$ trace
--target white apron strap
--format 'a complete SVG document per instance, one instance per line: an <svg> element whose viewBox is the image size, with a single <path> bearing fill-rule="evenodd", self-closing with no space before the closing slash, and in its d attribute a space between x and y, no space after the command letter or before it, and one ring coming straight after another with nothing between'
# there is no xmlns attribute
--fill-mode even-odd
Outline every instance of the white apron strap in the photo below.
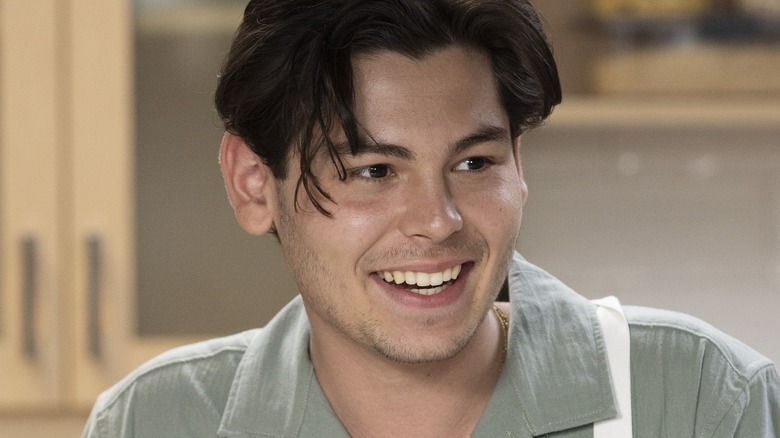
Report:
<svg viewBox="0 0 780 438"><path fill-rule="evenodd" d="M630 355L630 337L628 324L618 299L613 296L591 301L597 305L597 314L601 325L606 347L615 400L616 400L618 415L614 418L594 423L594 438L632 438L631 378Z"/></svg>

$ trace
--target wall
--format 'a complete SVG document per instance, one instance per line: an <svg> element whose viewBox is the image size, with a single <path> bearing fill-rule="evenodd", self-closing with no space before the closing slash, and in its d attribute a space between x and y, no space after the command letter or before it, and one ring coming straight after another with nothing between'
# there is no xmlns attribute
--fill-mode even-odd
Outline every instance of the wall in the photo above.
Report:
<svg viewBox="0 0 780 438"><path fill-rule="evenodd" d="M551 271L587 297L615 294L626 304L638 304L683 311L706 320L745 341L773 359L780 362L780 323L776 317L780 304L780 156L778 127L762 129L730 126L712 127L572 127L556 128L554 115L549 125L524 137L522 156L530 193L525 212L520 249L528 259Z"/></svg>

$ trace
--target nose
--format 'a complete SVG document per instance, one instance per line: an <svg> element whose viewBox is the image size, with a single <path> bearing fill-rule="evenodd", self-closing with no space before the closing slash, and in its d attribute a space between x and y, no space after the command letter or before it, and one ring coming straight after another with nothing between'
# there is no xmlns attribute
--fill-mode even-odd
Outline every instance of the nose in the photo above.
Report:
<svg viewBox="0 0 780 438"><path fill-rule="evenodd" d="M445 181L429 181L419 184L411 184L407 189L400 226L401 232L408 237L428 240L435 243L443 241L463 227L463 219L458 209L454 198Z"/></svg>

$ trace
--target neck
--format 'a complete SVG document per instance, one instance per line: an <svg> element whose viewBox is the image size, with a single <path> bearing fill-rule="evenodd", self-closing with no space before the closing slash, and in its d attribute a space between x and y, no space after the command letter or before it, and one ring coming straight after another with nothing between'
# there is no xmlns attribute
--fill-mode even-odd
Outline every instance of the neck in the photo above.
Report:
<svg viewBox="0 0 780 438"><path fill-rule="evenodd" d="M491 310L467 345L455 356L442 361L416 364L400 363L386 358L343 339L320 339L312 332L310 351L317 378L332 408L351 436L371 437L394 436L468 436L475 427L489 401L501 370L504 344L503 331Z"/></svg>

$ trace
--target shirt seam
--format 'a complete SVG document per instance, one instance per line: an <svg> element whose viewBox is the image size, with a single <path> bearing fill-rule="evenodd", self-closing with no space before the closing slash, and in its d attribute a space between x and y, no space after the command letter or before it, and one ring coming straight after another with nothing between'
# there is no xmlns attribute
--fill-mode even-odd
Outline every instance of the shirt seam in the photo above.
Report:
<svg viewBox="0 0 780 438"><path fill-rule="evenodd" d="M110 398L104 403L100 411L100 415L106 412L126 393L141 380L149 377L151 374L159 372L166 368L182 364L201 361L207 359L211 359L226 353L237 353L244 354L247 347L226 346L217 350L195 354L191 356L183 357L178 357L163 361L128 377L124 382L121 382Z"/></svg>
<svg viewBox="0 0 780 438"><path fill-rule="evenodd" d="M108 437L108 421L106 417L106 409L96 414L95 421L96 430L99 437Z"/></svg>
<svg viewBox="0 0 780 438"><path fill-rule="evenodd" d="M304 422L308 409L312 386L315 375L313 368L310 373L309 378L307 384L306 394L304 399L303 410L302 414L301 414L298 426L296 429L295 437L300 437Z"/></svg>
<svg viewBox="0 0 780 438"><path fill-rule="evenodd" d="M667 322L657 322L629 321L629 325L638 327L653 328L659 327L673 329L705 340L717 350L720 355L728 365L732 372L744 380L749 381L753 379L757 373L769 366L773 366L773 362L764 357L759 357L752 361L745 364L744 370L740 370L729 355L725 353L729 350L723 348L717 340L707 334L697 330L693 327ZM751 376L747 374L747 370L751 369L757 367Z"/></svg>
<svg viewBox="0 0 780 438"><path fill-rule="evenodd" d="M512 383L513 389L518 400L523 410L523 418L527 428L536 436L536 432L530 423L528 417L528 411L523 398L520 393L514 381L514 378L512 378Z"/></svg>
<svg viewBox="0 0 780 438"><path fill-rule="evenodd" d="M745 384L741 391L736 396L733 401L725 411L723 415L720 418L716 425L712 430L713 436L720 428L728 415L734 408L745 396L751 386L758 377L766 371L774 368L773 364L771 363L759 367L756 371L750 378L746 380ZM744 405L742 409L744 411Z"/></svg>

